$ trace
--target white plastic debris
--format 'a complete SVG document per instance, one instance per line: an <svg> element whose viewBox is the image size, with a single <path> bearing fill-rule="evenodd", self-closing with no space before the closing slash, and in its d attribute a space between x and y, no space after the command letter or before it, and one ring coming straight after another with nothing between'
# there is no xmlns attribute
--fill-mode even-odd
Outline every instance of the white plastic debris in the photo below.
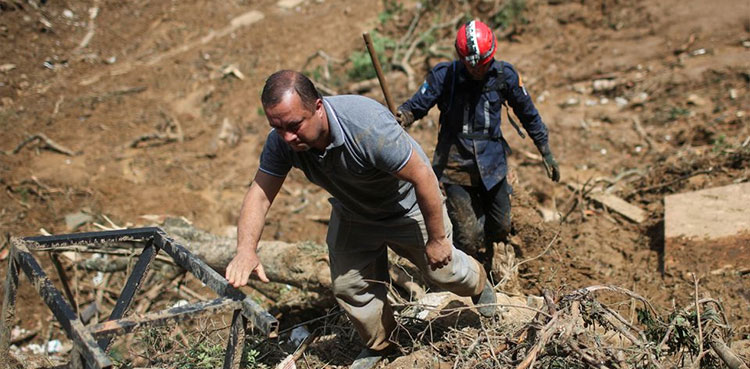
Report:
<svg viewBox="0 0 750 369"><path fill-rule="evenodd" d="M28 345L21 348L21 352L26 352L31 351L33 354L40 355L45 353L45 348L38 344L34 343Z"/></svg>
<svg viewBox="0 0 750 369"><path fill-rule="evenodd" d="M45 348L47 353L57 353L62 351L63 346L60 340L50 340L52 341L48 341Z"/></svg>
<svg viewBox="0 0 750 369"><path fill-rule="evenodd" d="M181 299L172 305L172 308L175 308L187 305L189 304L187 300Z"/></svg>
<svg viewBox="0 0 750 369"><path fill-rule="evenodd" d="M416 316L417 319L425 319L431 311L438 307L445 300L450 297L446 294L428 294L418 301L418 304L422 309Z"/></svg>
<svg viewBox="0 0 750 369"><path fill-rule="evenodd" d="M626 98L622 97L616 97L615 100L616 105L619 107L623 107L627 105L628 105L629 101Z"/></svg>
<svg viewBox="0 0 750 369"><path fill-rule="evenodd" d="M74 18L74 14L71 10L67 9L65 9L64 11L63 9L62 15L66 18L70 19Z"/></svg>
<svg viewBox="0 0 750 369"><path fill-rule="evenodd" d="M104 273L100 271L92 278L92 284L96 287L98 287L103 281L104 277Z"/></svg>

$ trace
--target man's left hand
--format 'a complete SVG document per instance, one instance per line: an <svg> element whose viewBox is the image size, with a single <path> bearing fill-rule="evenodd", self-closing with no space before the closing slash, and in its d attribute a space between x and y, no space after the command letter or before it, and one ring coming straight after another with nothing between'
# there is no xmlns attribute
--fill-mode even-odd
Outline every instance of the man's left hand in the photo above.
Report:
<svg viewBox="0 0 750 369"><path fill-rule="evenodd" d="M551 180L555 182L559 182L560 178L560 170L558 164L555 159L548 145L545 145L539 149L539 150L543 157L543 163L548 176Z"/></svg>
<svg viewBox="0 0 750 369"><path fill-rule="evenodd" d="M429 239L426 245L426 253L429 264L432 270L437 270L447 265L452 259L452 243L446 238L444 237L440 239Z"/></svg>

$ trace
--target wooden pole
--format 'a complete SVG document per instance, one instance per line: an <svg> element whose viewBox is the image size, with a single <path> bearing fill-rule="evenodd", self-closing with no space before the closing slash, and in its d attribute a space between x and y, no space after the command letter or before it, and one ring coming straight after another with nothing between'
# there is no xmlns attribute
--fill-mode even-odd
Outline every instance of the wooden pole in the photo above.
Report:
<svg viewBox="0 0 750 369"><path fill-rule="evenodd" d="M384 75L375 50L370 36L368 32L362 34L374 67L382 90L384 95L387 106L391 112L395 115L396 111L389 92Z"/></svg>

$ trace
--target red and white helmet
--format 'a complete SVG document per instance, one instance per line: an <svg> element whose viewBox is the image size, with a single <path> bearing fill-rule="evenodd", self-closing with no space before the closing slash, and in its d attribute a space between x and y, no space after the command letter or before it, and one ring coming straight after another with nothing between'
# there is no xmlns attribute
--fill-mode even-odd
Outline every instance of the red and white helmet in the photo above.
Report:
<svg viewBox="0 0 750 369"><path fill-rule="evenodd" d="M473 67L480 66L485 64L492 60L496 50L496 42L495 37L492 31L487 25L477 20L473 20L459 27L456 38L455 47L460 58Z"/></svg>

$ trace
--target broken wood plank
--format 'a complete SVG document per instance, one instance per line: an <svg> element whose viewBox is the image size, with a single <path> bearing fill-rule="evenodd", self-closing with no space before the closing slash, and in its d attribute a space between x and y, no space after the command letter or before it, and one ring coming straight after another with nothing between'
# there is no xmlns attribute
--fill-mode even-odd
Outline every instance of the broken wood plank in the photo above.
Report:
<svg viewBox="0 0 750 369"><path fill-rule="evenodd" d="M639 207L631 204L616 195L603 192L601 189L596 188L584 194L588 198L623 216L631 221L639 224L645 221L648 217L648 213ZM567 182L566 185L573 190L578 191L582 190L582 185L575 182Z"/></svg>
<svg viewBox="0 0 750 369"><path fill-rule="evenodd" d="M646 220L648 216L646 212L640 208L631 204L624 200L614 195L601 192L589 194L589 197L593 200L598 202L612 210L622 215L628 219L637 223L641 223Z"/></svg>

